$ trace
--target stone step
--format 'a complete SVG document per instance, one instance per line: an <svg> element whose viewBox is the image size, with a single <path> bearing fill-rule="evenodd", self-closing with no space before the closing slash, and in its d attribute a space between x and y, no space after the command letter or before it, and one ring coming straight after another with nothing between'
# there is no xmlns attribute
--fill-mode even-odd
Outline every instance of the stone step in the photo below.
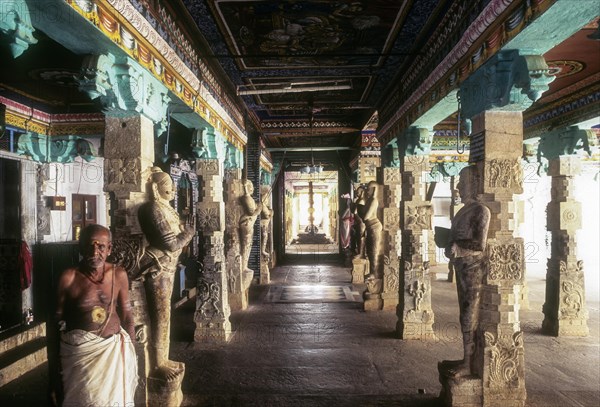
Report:
<svg viewBox="0 0 600 407"><path fill-rule="evenodd" d="M47 360L46 343L46 337L41 337L28 342L5 353L0 356L0 387L18 378L24 374L39 366Z"/></svg>
<svg viewBox="0 0 600 407"><path fill-rule="evenodd" d="M24 374L37 367L47 360L45 324L39 324L10 336L0 340L0 387L18 378Z"/></svg>
<svg viewBox="0 0 600 407"><path fill-rule="evenodd" d="M0 334L0 355L14 348L37 338L46 336L46 323L41 323L29 326L21 325L12 329L5 331Z"/></svg>

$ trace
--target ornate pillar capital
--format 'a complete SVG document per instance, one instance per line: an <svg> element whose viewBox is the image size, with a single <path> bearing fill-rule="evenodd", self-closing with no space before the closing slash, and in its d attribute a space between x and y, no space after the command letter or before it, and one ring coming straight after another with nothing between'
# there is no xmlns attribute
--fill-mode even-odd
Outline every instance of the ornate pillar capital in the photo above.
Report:
<svg viewBox="0 0 600 407"><path fill-rule="evenodd" d="M19 57L29 46L37 43L39 41L32 35L35 31L31 23L30 11L28 6L24 0L2 1L2 10L0 13L0 31L5 35L9 42L9 47L13 58Z"/></svg>
<svg viewBox="0 0 600 407"><path fill-rule="evenodd" d="M84 60L79 79L79 89L89 95L91 99L99 99L105 110L105 114L118 117L122 117L137 113L142 114L154 122L155 126L155 137L160 136L166 129L168 121L167 112L171 99L167 88L136 62L127 57L120 57L110 54L93 55L87 56Z"/></svg>
<svg viewBox="0 0 600 407"><path fill-rule="evenodd" d="M530 107L533 102L537 101L548 88L549 83L553 81L555 77L549 74L549 69L542 55L535 55L523 50L510 50L500 52L483 65L460 85L460 93L463 117L469 120L485 110L522 111Z"/></svg>
<svg viewBox="0 0 600 407"><path fill-rule="evenodd" d="M592 154L591 146L596 145L596 134L591 130L580 129L577 125L553 130L544 134L540 137L537 152L537 159L540 164L540 169L548 171L548 163L561 156L576 155L579 151L583 150L590 155Z"/></svg>
<svg viewBox="0 0 600 407"><path fill-rule="evenodd" d="M399 152L401 156L427 155L430 154L431 146L433 139L433 131L425 127L410 126L397 137L397 144L399 148Z"/></svg>

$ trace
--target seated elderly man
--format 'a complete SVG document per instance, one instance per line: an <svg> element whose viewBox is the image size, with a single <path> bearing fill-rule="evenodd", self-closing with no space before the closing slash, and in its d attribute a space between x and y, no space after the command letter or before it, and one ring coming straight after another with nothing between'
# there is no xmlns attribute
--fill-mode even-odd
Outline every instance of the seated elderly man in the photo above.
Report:
<svg viewBox="0 0 600 407"><path fill-rule="evenodd" d="M137 383L137 362L132 340L134 333L133 321L128 296L128 278L124 269L105 261L111 252L111 232L101 225L88 225L81 233L79 242L82 261L75 267L69 268L63 272L59 279L57 295L56 321L60 327L60 365L62 377L62 390L64 394L63 406L96 406L133 405L134 394Z"/></svg>

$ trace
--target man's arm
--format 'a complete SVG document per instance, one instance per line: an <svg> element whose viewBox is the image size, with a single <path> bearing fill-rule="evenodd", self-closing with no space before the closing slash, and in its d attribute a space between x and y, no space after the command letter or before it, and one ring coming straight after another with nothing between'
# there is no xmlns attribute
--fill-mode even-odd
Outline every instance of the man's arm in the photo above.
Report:
<svg viewBox="0 0 600 407"><path fill-rule="evenodd" d="M127 274L123 268L115 265L115 276L118 289L117 310L123 329L128 333L132 341L135 341L135 335L133 315L132 313L131 304L129 300L129 282Z"/></svg>

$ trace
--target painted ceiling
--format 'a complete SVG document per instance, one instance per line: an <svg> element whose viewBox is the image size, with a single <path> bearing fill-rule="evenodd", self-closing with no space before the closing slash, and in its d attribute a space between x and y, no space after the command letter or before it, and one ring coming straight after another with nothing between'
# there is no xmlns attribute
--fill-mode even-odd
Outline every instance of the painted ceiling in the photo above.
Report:
<svg viewBox="0 0 600 407"><path fill-rule="evenodd" d="M346 0L334 1L312 0L286 1L182 0L188 11L205 36L215 57L238 89L255 91L309 86L331 89L311 92L260 93L241 96L252 114L254 122L265 135L266 144L271 147L294 147L307 144L306 137L321 138L315 145L350 146L360 143L360 131L365 127L400 68L420 51L423 42L440 21L452 0L397 1L393 0ZM332 89L337 85L349 85L350 89Z"/></svg>

